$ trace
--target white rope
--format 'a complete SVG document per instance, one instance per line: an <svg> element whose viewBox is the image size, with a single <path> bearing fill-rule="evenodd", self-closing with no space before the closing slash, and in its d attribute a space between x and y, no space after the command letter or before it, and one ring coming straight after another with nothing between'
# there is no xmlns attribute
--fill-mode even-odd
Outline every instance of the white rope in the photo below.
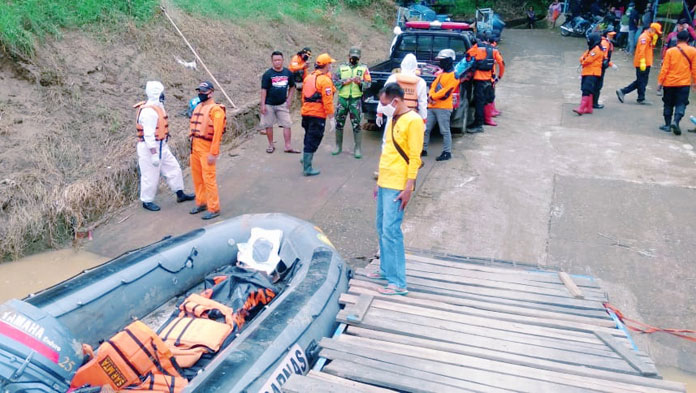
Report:
<svg viewBox="0 0 696 393"><path fill-rule="evenodd" d="M225 91L221 84L217 80L214 75L213 75L200 57L170 16L162 4L160 7L164 14L168 19L173 26L192 52L196 58L201 64L205 70L213 80L219 88L232 107L236 109L237 107Z"/></svg>

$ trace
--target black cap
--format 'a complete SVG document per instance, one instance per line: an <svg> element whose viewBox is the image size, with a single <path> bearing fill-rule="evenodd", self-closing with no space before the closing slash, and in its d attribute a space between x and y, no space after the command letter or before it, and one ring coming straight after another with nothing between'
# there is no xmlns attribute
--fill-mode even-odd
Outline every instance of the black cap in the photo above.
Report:
<svg viewBox="0 0 696 393"><path fill-rule="evenodd" d="M307 53L311 53L311 48L309 47L304 47L302 50L302 52Z"/></svg>
<svg viewBox="0 0 696 393"><path fill-rule="evenodd" d="M206 81L202 82L201 82L196 89L202 93L206 93L210 91L214 90L214 86L213 86L212 82Z"/></svg>
<svg viewBox="0 0 696 393"><path fill-rule="evenodd" d="M688 41L690 38L690 34L687 30L683 30L677 33L677 40L680 41Z"/></svg>
<svg viewBox="0 0 696 393"><path fill-rule="evenodd" d="M687 24L689 23L687 19L686 18L682 18L678 20L678 24L680 25L683 24Z"/></svg>

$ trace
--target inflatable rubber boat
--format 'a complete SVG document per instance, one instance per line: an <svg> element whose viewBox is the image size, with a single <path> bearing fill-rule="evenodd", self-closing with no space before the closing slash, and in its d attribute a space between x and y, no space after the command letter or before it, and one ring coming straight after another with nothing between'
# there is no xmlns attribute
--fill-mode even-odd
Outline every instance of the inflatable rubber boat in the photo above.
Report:
<svg viewBox="0 0 696 393"><path fill-rule="evenodd" d="M163 327L175 318L185 299L191 295L213 290L223 272L239 268L238 255L241 247L248 244L254 228L280 231L279 247L266 249L276 251L283 268L251 279L244 278L246 273L233 273L249 283L272 282L271 300L263 304L229 336L224 345L190 376L182 392L281 392L280 385L293 373L306 373L316 356L319 338L332 335L335 328L335 316L339 309L338 296L347 290L349 268L320 229L307 222L282 214L243 215L134 250L58 284L21 300L14 299L0 305L0 393L26 393L80 391L70 387L75 374L91 358L85 354L85 346L93 347L98 355L103 345L129 325L142 322L161 335ZM237 284L231 283L225 293L239 292Z"/></svg>

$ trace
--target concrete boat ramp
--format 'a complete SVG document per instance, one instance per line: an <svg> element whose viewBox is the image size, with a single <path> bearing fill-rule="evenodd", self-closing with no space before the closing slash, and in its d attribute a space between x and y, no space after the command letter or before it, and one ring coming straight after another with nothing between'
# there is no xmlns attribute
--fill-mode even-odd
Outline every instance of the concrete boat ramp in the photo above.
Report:
<svg viewBox="0 0 696 393"><path fill-rule="evenodd" d="M310 374L293 376L283 387L285 392L488 392L686 392L683 384L662 379L650 358L636 347L622 324L603 307L608 298L597 281L587 276L570 276L562 272L542 270L530 265L413 251L407 255L407 271L410 293L406 296L382 296L376 290L382 283L367 279L364 273L378 269L378 260L356 271L348 293L342 295L340 301L345 306L336 317L340 325L334 337L321 339L320 359Z"/></svg>

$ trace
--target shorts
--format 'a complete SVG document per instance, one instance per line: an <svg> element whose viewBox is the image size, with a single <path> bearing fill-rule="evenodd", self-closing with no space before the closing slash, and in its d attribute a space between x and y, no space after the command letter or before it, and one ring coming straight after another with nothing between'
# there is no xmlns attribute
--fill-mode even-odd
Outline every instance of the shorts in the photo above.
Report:
<svg viewBox="0 0 696 393"><path fill-rule="evenodd" d="M289 111L287 107L287 102L279 105L266 105L266 114L260 114L261 119L260 124L261 128L270 128L277 124L281 127L286 128L290 128L292 125L292 123Z"/></svg>

